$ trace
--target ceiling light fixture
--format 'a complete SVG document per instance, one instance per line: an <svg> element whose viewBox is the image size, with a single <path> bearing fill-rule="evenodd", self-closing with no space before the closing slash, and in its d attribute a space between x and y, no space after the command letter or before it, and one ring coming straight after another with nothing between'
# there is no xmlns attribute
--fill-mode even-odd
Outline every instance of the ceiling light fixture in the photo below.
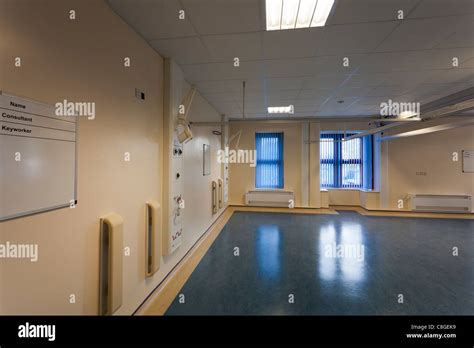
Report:
<svg viewBox="0 0 474 348"><path fill-rule="evenodd" d="M334 3L334 0L266 0L266 31L314 27L324 26L330 13Z"/></svg>
<svg viewBox="0 0 474 348"><path fill-rule="evenodd" d="M288 105L290 106L271 107L267 107L268 113L286 113L293 114L294 112L294 106L292 105Z"/></svg>

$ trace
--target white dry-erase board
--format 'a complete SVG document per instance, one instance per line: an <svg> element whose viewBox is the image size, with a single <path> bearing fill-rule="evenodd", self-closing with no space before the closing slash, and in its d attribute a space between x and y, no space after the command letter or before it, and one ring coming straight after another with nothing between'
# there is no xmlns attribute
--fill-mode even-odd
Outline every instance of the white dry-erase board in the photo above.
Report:
<svg viewBox="0 0 474 348"><path fill-rule="evenodd" d="M71 202L76 203L76 162L77 140L77 126L76 117L56 116L54 106L0 92L0 221L70 206Z"/></svg>
<svg viewBox="0 0 474 348"><path fill-rule="evenodd" d="M211 173L211 158L210 145L207 144L203 144L203 174L204 176L212 174Z"/></svg>
<svg viewBox="0 0 474 348"><path fill-rule="evenodd" d="M463 168L463 172L466 173L474 173L474 150L463 150L462 152Z"/></svg>

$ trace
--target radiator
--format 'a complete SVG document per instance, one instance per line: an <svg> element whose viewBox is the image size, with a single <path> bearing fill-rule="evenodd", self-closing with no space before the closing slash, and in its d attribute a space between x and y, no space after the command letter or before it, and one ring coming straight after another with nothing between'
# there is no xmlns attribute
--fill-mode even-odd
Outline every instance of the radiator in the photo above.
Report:
<svg viewBox="0 0 474 348"><path fill-rule="evenodd" d="M245 201L246 205L259 206L284 207L288 207L290 204L290 200L294 201L294 193L289 191L275 190L257 190L251 191L245 194Z"/></svg>
<svg viewBox="0 0 474 348"><path fill-rule="evenodd" d="M472 203L470 195L445 195L423 194L414 194L410 195L411 201L411 211L432 212L438 212L461 213L470 213L472 210Z"/></svg>

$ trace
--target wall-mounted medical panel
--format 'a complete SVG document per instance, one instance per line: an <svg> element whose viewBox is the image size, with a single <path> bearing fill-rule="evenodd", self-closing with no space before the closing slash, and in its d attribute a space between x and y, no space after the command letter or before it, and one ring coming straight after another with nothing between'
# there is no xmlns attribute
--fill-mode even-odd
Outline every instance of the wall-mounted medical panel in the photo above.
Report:
<svg viewBox="0 0 474 348"><path fill-rule="evenodd" d="M122 283L123 261L123 220L117 213L112 213L100 219L100 255L99 260L100 264L99 275L99 315L111 315L122 305Z"/></svg>
<svg viewBox="0 0 474 348"><path fill-rule="evenodd" d="M163 172L163 197L162 216L163 220L162 243L162 251L163 255L169 255L179 248L183 240L183 233L184 197L184 182L183 178L185 174L183 169L184 151L184 147L177 138L176 131L178 123L177 122L180 106L183 102L184 90L182 74L178 66L169 59L165 59L164 70L164 103L163 142L164 153Z"/></svg>
<svg viewBox="0 0 474 348"><path fill-rule="evenodd" d="M161 250L161 244L162 240L160 224L160 206L158 202L150 201L145 204L145 242L146 250L145 254L146 262L146 276L151 276L160 268Z"/></svg>

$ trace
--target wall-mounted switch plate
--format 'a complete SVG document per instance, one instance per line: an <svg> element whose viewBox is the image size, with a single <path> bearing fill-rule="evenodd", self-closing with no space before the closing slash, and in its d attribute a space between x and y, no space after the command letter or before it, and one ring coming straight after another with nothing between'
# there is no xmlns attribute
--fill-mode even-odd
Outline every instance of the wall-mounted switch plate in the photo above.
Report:
<svg viewBox="0 0 474 348"><path fill-rule="evenodd" d="M135 94L136 98L137 98L141 100L145 100L145 93L139 89L137 88L135 88Z"/></svg>

